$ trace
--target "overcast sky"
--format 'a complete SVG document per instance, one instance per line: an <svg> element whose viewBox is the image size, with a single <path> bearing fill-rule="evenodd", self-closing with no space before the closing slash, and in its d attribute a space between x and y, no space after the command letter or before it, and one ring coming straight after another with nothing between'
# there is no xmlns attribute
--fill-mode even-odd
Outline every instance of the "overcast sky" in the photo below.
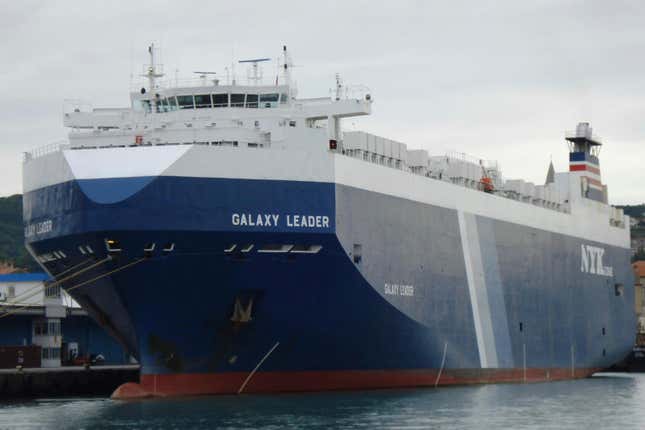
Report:
<svg viewBox="0 0 645 430"><path fill-rule="evenodd" d="M557 171L567 170L567 147L562 135L581 121L588 121L605 142L600 157L603 182L608 184L611 204L645 203L645 1L401 1L212 1L98 1L41 2L0 0L0 102L0 196L21 192L21 152L65 138L67 132L62 125L62 107L64 98L86 99L98 107L127 107L131 76L140 73L149 41L159 45L166 73L188 78L193 70L213 70L222 74L232 58L277 57L283 44L288 45L297 66L294 71L301 97L327 96L337 71L348 84L367 84L374 98L373 116L346 121L347 128L366 130L439 155L452 150L500 161L505 178L521 178L543 184L551 156ZM267 76L276 70L271 66L264 69Z"/></svg>

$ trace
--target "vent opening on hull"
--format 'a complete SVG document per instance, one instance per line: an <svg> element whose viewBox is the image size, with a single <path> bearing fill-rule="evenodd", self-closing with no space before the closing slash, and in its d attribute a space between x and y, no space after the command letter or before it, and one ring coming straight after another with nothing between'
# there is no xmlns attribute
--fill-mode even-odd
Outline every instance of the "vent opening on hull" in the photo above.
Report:
<svg viewBox="0 0 645 430"><path fill-rule="evenodd" d="M144 246L144 256L146 257L150 257L153 255L154 251L156 248L156 243L149 243Z"/></svg>
<svg viewBox="0 0 645 430"><path fill-rule="evenodd" d="M352 254L353 258L353 262L357 264L360 264L362 260L362 245L360 244L354 244L353 246L353 250Z"/></svg>
<svg viewBox="0 0 645 430"><path fill-rule="evenodd" d="M614 287L615 292L615 296L622 296L624 292L624 289L623 284L617 283Z"/></svg>
<svg viewBox="0 0 645 430"><path fill-rule="evenodd" d="M115 253L123 251L120 245L120 244L117 240L111 239L105 239L106 248L109 253Z"/></svg>
<svg viewBox="0 0 645 430"><path fill-rule="evenodd" d="M248 253L249 252L253 249L254 245L252 244L246 244L248 245L243 245L241 249L240 248L240 252L244 253Z"/></svg>
<svg viewBox="0 0 645 430"><path fill-rule="evenodd" d="M266 245L262 245L262 247L258 249L257 253L285 253L290 251L294 246L295 245L289 244L264 244Z"/></svg>
<svg viewBox="0 0 645 430"><path fill-rule="evenodd" d="M291 253L310 254L315 254L319 252L322 248L322 246L320 245L294 245L290 251Z"/></svg>
<svg viewBox="0 0 645 430"><path fill-rule="evenodd" d="M167 253L174 251L175 245L175 244L173 241L172 243L168 243L164 245L163 250L166 254Z"/></svg>
<svg viewBox="0 0 645 430"><path fill-rule="evenodd" d="M230 244L232 245L228 245L224 250L225 253L231 253L236 249L237 245L238 244Z"/></svg>

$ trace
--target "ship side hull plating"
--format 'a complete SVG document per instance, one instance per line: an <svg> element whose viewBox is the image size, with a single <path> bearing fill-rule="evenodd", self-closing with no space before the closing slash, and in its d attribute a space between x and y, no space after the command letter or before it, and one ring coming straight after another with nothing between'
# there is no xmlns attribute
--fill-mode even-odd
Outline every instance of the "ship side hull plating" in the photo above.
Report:
<svg viewBox="0 0 645 430"><path fill-rule="evenodd" d="M143 367L139 394L161 395L395 387L502 381L546 380L586 376L625 357L634 341L633 291L628 248L494 218L455 207L447 207L331 181L185 177L166 175L130 178L69 179L25 192L25 221L32 234L26 238L31 251L38 256L61 250L66 257L43 264L54 275L75 266L91 268L62 283L87 310L137 357ZM583 264L587 247L602 249L602 265ZM105 239L116 240L120 250L108 256ZM297 252L273 252L283 246ZM126 386L120 396L132 394Z"/></svg>

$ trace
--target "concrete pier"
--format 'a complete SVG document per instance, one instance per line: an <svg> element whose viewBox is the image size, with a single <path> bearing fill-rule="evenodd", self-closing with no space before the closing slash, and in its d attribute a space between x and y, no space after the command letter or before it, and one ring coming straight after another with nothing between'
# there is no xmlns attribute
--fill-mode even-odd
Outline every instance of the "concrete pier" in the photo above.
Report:
<svg viewBox="0 0 645 430"><path fill-rule="evenodd" d="M86 368L81 366L50 368L0 369L0 398L14 397L67 396L84 395L109 396L116 388L125 383L139 381L139 365L118 365L114 366L106 365Z"/></svg>

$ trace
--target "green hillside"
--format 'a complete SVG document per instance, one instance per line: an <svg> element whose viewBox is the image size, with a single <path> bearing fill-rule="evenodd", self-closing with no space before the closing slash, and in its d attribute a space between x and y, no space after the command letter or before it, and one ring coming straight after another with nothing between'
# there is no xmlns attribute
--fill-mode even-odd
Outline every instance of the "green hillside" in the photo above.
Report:
<svg viewBox="0 0 645 430"><path fill-rule="evenodd" d="M9 197L0 198L0 262L7 262L11 263L17 267L33 271L37 271L41 270L37 264L31 257L26 250L24 246L24 235L22 219L22 195L14 195Z"/></svg>

